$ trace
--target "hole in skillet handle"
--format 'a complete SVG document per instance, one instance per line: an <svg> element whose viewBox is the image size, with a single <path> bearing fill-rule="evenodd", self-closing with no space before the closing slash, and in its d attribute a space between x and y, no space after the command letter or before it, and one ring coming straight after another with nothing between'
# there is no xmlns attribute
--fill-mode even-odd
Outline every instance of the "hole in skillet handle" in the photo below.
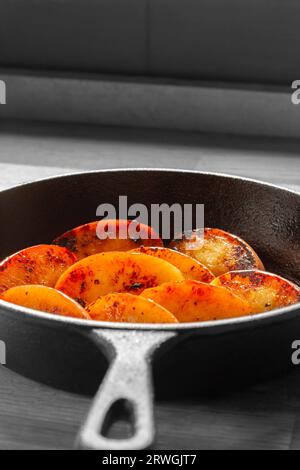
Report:
<svg viewBox="0 0 300 470"><path fill-rule="evenodd" d="M126 438L132 437L134 433L134 411L132 405L129 401L124 399L120 399L113 404L106 416L100 434L106 438L115 439L122 439L122 436Z"/></svg>
<svg viewBox="0 0 300 470"><path fill-rule="evenodd" d="M154 352L164 343L177 337L177 332L167 331L135 330L105 330L91 330L91 338L100 348L105 350L111 359L108 371L95 397L85 422L79 432L76 442L76 448L87 450L141 450L149 448L154 443L155 433L153 410L153 392L151 362ZM115 439L109 437L107 426L111 426L119 418L120 404L131 420L132 432L127 438Z"/></svg>

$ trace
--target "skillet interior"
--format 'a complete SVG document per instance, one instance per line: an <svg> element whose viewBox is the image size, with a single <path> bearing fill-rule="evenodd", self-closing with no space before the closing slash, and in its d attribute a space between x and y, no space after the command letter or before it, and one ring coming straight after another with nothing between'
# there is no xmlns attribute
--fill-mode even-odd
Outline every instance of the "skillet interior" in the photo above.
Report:
<svg viewBox="0 0 300 470"><path fill-rule="evenodd" d="M256 249L268 268L300 283L299 267L300 263L300 196L294 193L245 179L217 175L178 171L148 170L123 170L86 173L48 179L0 192L0 211L2 227L0 237L0 259L26 246L43 242L50 242L57 235L74 226L96 219L96 209L99 204L108 202L118 207L118 195L128 195L128 205L138 202L148 206L153 203L200 203L205 204L205 226L220 227L243 237Z"/></svg>
<svg viewBox="0 0 300 470"><path fill-rule="evenodd" d="M0 258L4 257L11 253L30 245L51 241L57 235L74 226L96 219L96 209L99 204L108 202L118 207L118 195L128 195L128 204L139 202L149 207L151 203L205 203L205 226L219 227L244 237L257 251L269 269L299 283L300 247L300 196L294 193L252 181L216 175L177 171L147 170L122 170L97 172L67 176L42 181L0 192L1 233L0 238ZM265 376L267 368L270 373L275 372L269 364L275 350L279 353L276 370L286 368L291 341L295 332L295 323L287 321L285 335L280 324L265 329L252 328L240 334L230 333L218 336L218 341L213 343L210 336L200 339L196 335L185 339L169 354L164 355L155 364L156 387L161 392L172 389L178 393L222 388L240 383ZM106 361L87 340L79 338L77 333L54 328L44 328L37 323L33 327L32 322L21 322L17 317L0 318L1 336L11 347L9 366L26 375L53 385L85 393L94 392L106 367ZM273 345L270 351L270 340Z"/></svg>

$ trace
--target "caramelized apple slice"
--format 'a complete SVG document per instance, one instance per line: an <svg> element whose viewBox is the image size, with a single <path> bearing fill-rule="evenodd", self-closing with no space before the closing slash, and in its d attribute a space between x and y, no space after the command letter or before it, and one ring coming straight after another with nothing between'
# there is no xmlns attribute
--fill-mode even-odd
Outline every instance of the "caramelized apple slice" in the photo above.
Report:
<svg viewBox="0 0 300 470"><path fill-rule="evenodd" d="M248 302L231 293L229 290L196 281L187 280L179 283L169 282L157 287L145 290L140 296L150 299L159 304L169 311L181 322L193 322L217 320L242 316L250 314L251 310Z"/></svg>
<svg viewBox="0 0 300 470"><path fill-rule="evenodd" d="M126 293L117 293L113 294L109 294L100 298L94 303L88 306L87 311L92 319L99 321L119 322L142 323L178 323L177 319L163 307L148 299L130 294Z"/></svg>
<svg viewBox="0 0 300 470"><path fill-rule="evenodd" d="M166 248L160 247L141 247L131 251L137 253L143 253L152 256L160 258L165 260L177 267L183 274L186 279L196 280L201 282L210 283L214 279L214 275L205 266L195 259L189 256L177 251Z"/></svg>
<svg viewBox="0 0 300 470"><path fill-rule="evenodd" d="M14 287L6 291L0 296L1 300L25 307L53 314L84 319L90 319L88 313L76 302L57 290L45 286L35 285L24 285L20 286Z"/></svg>
<svg viewBox="0 0 300 470"><path fill-rule="evenodd" d="M119 251L129 251L141 245L152 246L162 246L163 244L161 240L153 229L147 225L141 224L130 225L133 221L125 220L105 220L90 223L76 228L63 234L54 240L55 244L65 247L76 254L79 260L89 256L102 252ZM106 233L108 237L105 239L101 239L97 236ZM135 233L130 232L133 228Z"/></svg>
<svg viewBox="0 0 300 470"><path fill-rule="evenodd" d="M164 260L143 254L120 252L111 252L107 253L102 253L85 258L72 266L63 274L56 284L56 288L73 298L85 306L95 301L100 297L109 293L118 292L126 292L138 294L146 288L159 285L164 282L171 281L182 281L184 278L181 272L175 267Z"/></svg>
<svg viewBox="0 0 300 470"><path fill-rule="evenodd" d="M0 263L0 294L9 288L21 285L35 284L44 285L50 287L54 287L58 279L64 271L77 261L76 256L65 248L53 245L38 245L23 250L9 257Z"/></svg>
<svg viewBox="0 0 300 470"><path fill-rule="evenodd" d="M300 301L300 288L291 282L277 275L259 271L238 271L227 273L215 279L212 284L216 286L221 286L228 289L235 294L248 301L251 307L252 313L259 313L294 304Z"/></svg>
<svg viewBox="0 0 300 470"><path fill-rule="evenodd" d="M219 229L204 228L204 239L198 235L199 231L194 230L190 236L182 239L171 242L170 247L186 254L196 259L204 265L216 276L235 270L257 269L264 270L264 266L255 251L243 240L236 236Z"/></svg>

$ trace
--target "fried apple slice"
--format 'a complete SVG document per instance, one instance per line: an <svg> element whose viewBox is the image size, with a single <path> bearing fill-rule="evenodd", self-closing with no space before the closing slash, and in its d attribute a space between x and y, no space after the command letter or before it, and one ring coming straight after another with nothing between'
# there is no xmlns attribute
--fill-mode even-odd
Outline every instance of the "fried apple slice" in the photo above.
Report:
<svg viewBox="0 0 300 470"><path fill-rule="evenodd" d="M163 246L162 241L154 230L148 226L140 223L130 226L134 222L127 220L105 220L94 222L77 227L72 230L67 232L55 239L53 243L67 248L76 254L79 260L89 256L102 252L119 251L128 251L133 249L140 245ZM100 234L107 234L109 238L101 239L97 236ZM133 228L138 234L130 232ZM127 238L119 238L124 236Z"/></svg>
<svg viewBox="0 0 300 470"><path fill-rule="evenodd" d="M172 264L180 270L183 274L186 279L196 280L201 282L210 283L214 279L214 275L201 263L195 259L185 254L168 248L158 247L141 247L131 251L137 253L142 253L162 259Z"/></svg>
<svg viewBox="0 0 300 470"><path fill-rule="evenodd" d="M164 282L171 281L182 281L184 278L181 272L177 268L166 261L150 256L143 254L123 252L111 252L97 254L83 259L69 268L60 278L56 284L56 288L85 306L95 301L100 297L112 292L126 292L138 294L146 288L156 286Z"/></svg>
<svg viewBox="0 0 300 470"><path fill-rule="evenodd" d="M0 263L0 294L9 288L21 285L35 284L44 285L50 287L54 287L61 274L68 268L77 261L76 256L65 248L54 245L38 245L23 250L9 257Z"/></svg>
<svg viewBox="0 0 300 470"><path fill-rule="evenodd" d="M127 293L115 293L113 294L109 294L100 298L94 303L88 306L87 311L91 318L98 321L120 322L139 323L178 323L177 319L163 307L148 299Z"/></svg>
<svg viewBox="0 0 300 470"><path fill-rule="evenodd" d="M221 286L228 289L233 293L248 301L251 307L252 313L259 313L275 309L280 308L300 302L300 288L291 282L277 275L260 271L239 271L227 273L215 279L212 284L216 286Z"/></svg>
<svg viewBox="0 0 300 470"><path fill-rule="evenodd" d="M198 229L194 230L189 237L185 236L182 239L171 241L170 248L180 251L196 259L208 268L215 276L219 276L227 272L235 270L247 270L254 269L265 270L262 262L254 250L242 239L234 235L219 229L204 228L204 238L200 237Z"/></svg>
<svg viewBox="0 0 300 470"><path fill-rule="evenodd" d="M52 288L38 285L24 285L20 286L14 287L6 291L0 296L1 300L25 307L53 314L84 319L90 319L89 314L76 302L62 293Z"/></svg>
<svg viewBox="0 0 300 470"><path fill-rule="evenodd" d="M189 280L179 283L169 282L157 287L148 289L142 292L141 296L150 299L159 304L169 311L177 318L179 322L188 322L209 321L244 316L250 314L251 310L248 302L231 293L229 290L196 281Z"/></svg>

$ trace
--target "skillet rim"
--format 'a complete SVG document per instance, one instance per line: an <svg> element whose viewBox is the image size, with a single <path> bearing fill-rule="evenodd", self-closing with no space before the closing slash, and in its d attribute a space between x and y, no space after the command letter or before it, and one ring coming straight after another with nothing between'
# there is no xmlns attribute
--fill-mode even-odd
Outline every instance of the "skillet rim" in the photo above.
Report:
<svg viewBox="0 0 300 470"><path fill-rule="evenodd" d="M37 319L41 321L36 324L45 323L52 327L66 325L82 329L86 331L100 329L138 331L158 331L188 332L199 331L215 333L229 331L233 328L261 326L270 323L274 320L291 320L295 316L300 314L300 303L295 304L287 307L251 316L246 316L228 319L200 322L181 323L177 324L125 323L116 322L112 323L80 319L69 317L55 315L15 305L0 299L0 305L1 313L21 315L22 319L35 321ZM91 174L116 173L124 173L128 172L135 173L144 172L163 173L194 174L219 177L222 178L249 182L259 186L269 187L279 191L292 194L300 198L300 192L278 185L246 177L224 173L193 170L160 168L142 168L119 168L92 170L64 173L22 183L0 190L0 198L3 193L8 193L20 188L25 188L34 185L38 185L44 182ZM294 313L294 315L285 315L289 313Z"/></svg>
<svg viewBox="0 0 300 470"><path fill-rule="evenodd" d="M299 196L300 196L300 192L289 188L253 178L235 175L229 173L215 172L168 168L151 168L143 167L133 168L127 167L125 168L118 168L104 169L69 172L45 177L37 180L33 180L17 184L0 190L0 198L2 193L4 193L15 190L22 187L25 187L53 180L59 180L68 177L73 177L92 174L111 173L122 173L129 172L138 173L143 171L152 172L174 173L195 174L218 177L243 181L254 183L260 186L265 186Z"/></svg>

